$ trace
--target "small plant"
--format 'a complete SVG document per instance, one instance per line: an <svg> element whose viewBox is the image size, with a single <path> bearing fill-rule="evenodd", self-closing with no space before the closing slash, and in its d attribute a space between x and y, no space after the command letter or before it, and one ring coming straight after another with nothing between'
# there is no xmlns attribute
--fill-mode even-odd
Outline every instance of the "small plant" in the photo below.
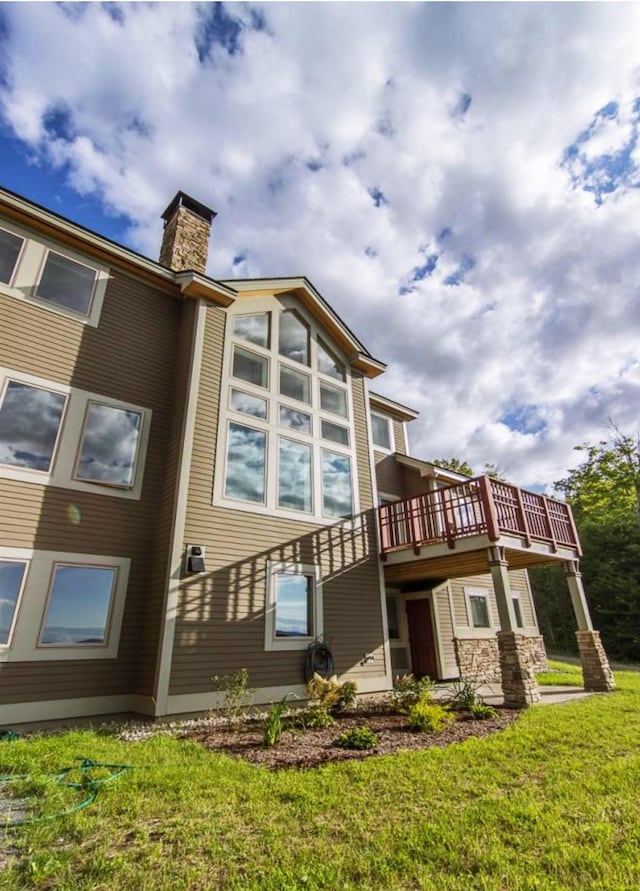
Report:
<svg viewBox="0 0 640 891"><path fill-rule="evenodd" d="M316 673L306 686L310 707L316 709L322 709L329 714L337 714L354 705L356 699L357 687L355 683L348 681L340 684L335 676L327 680Z"/></svg>
<svg viewBox="0 0 640 891"><path fill-rule="evenodd" d="M411 730L428 733L434 733L444 729L454 721L455 717L444 706L423 699L409 707L407 715L407 719L406 726Z"/></svg>
<svg viewBox="0 0 640 891"><path fill-rule="evenodd" d="M272 747L276 745L279 740L283 730L283 716L287 706L287 699L288 695L287 693L279 703L272 703L264 722L263 735L263 742L266 747Z"/></svg>
<svg viewBox="0 0 640 891"><path fill-rule="evenodd" d="M459 710L470 710L475 705L483 705L483 700L479 692L482 682L476 678L461 678L452 684L452 695L450 699L450 704L452 708Z"/></svg>
<svg viewBox="0 0 640 891"><path fill-rule="evenodd" d="M389 703L391 707L401 712L407 712L411 706L421 701L427 701L431 699L432 681L427 677L417 679L411 674L395 677L393 689L389 697Z"/></svg>
<svg viewBox="0 0 640 891"><path fill-rule="evenodd" d="M378 737L368 726L347 730L340 734L335 744L342 748L356 750L368 750L374 748L378 742Z"/></svg>
<svg viewBox="0 0 640 891"><path fill-rule="evenodd" d="M212 682L214 690L224 693L224 700L220 710L227 719L232 722L236 721L244 711L252 705L254 696L254 691L248 687L249 672L245 667L228 675L212 677Z"/></svg>
<svg viewBox="0 0 640 891"><path fill-rule="evenodd" d="M490 705L483 703L474 703L469 709L470 716L474 720L489 720L497 717L498 713L495 708Z"/></svg>
<svg viewBox="0 0 640 891"><path fill-rule="evenodd" d="M336 719L323 708L319 707L309 707L297 713L294 720L294 725L298 730L316 729L320 729L332 726L336 723Z"/></svg>

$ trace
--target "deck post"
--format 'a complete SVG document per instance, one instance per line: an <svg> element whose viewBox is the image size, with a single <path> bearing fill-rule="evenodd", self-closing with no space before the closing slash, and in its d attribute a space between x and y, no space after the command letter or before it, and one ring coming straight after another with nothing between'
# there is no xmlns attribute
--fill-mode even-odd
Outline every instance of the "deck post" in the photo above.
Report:
<svg viewBox="0 0 640 891"><path fill-rule="evenodd" d="M497 635L499 658L505 707L523 708L541 700L530 652L526 645L526 637L516 629L516 625L507 562L502 549L494 547L488 550L489 562L498 609L501 629Z"/></svg>
<svg viewBox="0 0 640 891"><path fill-rule="evenodd" d="M480 500L484 510L488 536L491 541L498 541L500 535L496 510L491 489L491 483L488 475L482 475L478 480Z"/></svg>
<svg viewBox="0 0 640 891"><path fill-rule="evenodd" d="M594 630L579 569L579 561L564 561L564 569L578 628L576 634L582 668L584 686L586 690L601 692L609 692L615 688L615 681L598 631Z"/></svg>

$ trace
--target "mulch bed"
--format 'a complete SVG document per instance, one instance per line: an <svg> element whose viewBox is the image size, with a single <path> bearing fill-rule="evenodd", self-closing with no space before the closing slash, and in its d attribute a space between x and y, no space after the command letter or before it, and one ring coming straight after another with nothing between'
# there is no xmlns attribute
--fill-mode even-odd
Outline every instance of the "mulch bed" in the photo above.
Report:
<svg viewBox="0 0 640 891"><path fill-rule="evenodd" d="M474 721L461 714L455 722L442 731L432 734L409 731L404 727L405 717L398 714L360 707L337 717L336 724L328 728L300 730L291 729L285 730L276 746L268 748L262 744L262 723L255 720L246 720L240 723L187 732L182 737L201 742L207 749L241 758L253 764L276 770L283 768L312 768L323 764L348 760L359 760L372 755L384 755L404 751L443 747L466 740L471 737L482 738L507 727L517 719L519 711L511 709L498 709L496 718L480 721ZM341 732L367 725L378 737L378 746L368 751L354 751L336 747L335 742Z"/></svg>

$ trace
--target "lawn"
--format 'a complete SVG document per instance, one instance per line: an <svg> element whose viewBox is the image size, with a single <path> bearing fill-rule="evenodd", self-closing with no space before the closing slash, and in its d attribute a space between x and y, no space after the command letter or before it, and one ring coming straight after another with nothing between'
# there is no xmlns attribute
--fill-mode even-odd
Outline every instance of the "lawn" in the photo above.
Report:
<svg viewBox="0 0 640 891"><path fill-rule="evenodd" d="M551 686L583 686L582 670L580 665L550 659L548 662L548 671L537 674L537 684Z"/></svg>
<svg viewBox="0 0 640 891"><path fill-rule="evenodd" d="M82 797L82 792L55 789L47 777L80 756L137 767L103 788L92 806L63 819L0 834L0 889L137 889L261 889L332 889L526 891L589 889L631 891L640 885L640 673L618 673L618 691L571 703L531 709L505 731L451 746L327 766L309 771L270 771L206 751L196 743L161 736L131 744L91 730L0 743L0 773L31 773L26 793L36 788L51 811Z"/></svg>

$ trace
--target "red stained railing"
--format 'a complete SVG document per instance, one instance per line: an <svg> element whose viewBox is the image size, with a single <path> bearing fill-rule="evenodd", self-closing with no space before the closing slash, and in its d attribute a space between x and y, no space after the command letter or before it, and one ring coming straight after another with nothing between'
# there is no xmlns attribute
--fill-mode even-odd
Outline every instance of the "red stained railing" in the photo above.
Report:
<svg viewBox="0 0 640 891"><path fill-rule="evenodd" d="M483 476L410 498L382 505L378 510L382 553L409 547L416 549L430 543L447 542L452 549L458 539L485 534L494 542L504 533L522 536L527 544L536 541L550 543L554 549L559 545L573 547L580 553L580 546L570 507L564 503L487 476Z"/></svg>

